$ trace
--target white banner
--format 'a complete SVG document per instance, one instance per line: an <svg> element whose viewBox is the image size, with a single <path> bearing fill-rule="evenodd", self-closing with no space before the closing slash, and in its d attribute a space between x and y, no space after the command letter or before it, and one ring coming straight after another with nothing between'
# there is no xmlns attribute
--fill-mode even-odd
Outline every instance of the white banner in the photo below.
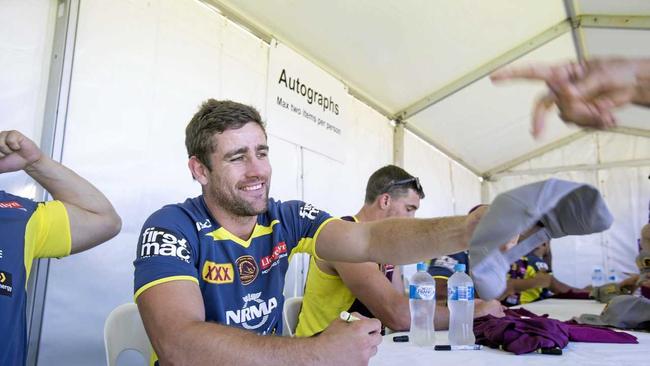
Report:
<svg viewBox="0 0 650 366"><path fill-rule="evenodd" d="M345 85L289 48L273 40L270 51L267 90L267 128L269 133L342 162L345 158L344 137L348 112L348 94Z"/></svg>

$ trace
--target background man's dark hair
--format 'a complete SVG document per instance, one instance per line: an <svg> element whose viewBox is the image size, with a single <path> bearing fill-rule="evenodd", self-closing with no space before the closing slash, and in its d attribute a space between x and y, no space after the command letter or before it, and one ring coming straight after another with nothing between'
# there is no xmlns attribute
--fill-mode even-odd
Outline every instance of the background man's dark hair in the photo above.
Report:
<svg viewBox="0 0 650 366"><path fill-rule="evenodd" d="M215 148L212 137L215 133L222 133L227 130L234 129L239 129L247 123L252 122L257 123L266 134L264 124L261 119L259 112L254 108L250 106L228 100L222 101L211 99L207 99L202 105L186 127L186 134L185 141L188 157L194 156L211 170L209 155L214 152Z"/></svg>
<svg viewBox="0 0 650 366"><path fill-rule="evenodd" d="M369 178L366 189L365 203L370 204L380 195L387 192L391 197L395 198L402 197L408 194L408 189L412 189L416 191L421 199L425 196L417 178L411 175L403 169L394 165L387 165L374 172ZM394 184L397 182L406 182L399 184Z"/></svg>

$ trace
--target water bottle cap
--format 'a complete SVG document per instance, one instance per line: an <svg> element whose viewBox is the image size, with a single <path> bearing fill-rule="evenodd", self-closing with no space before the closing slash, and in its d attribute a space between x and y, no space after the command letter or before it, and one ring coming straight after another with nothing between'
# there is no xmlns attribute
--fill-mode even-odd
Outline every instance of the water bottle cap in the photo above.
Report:
<svg viewBox="0 0 650 366"><path fill-rule="evenodd" d="M426 272L428 268L427 264L424 262L421 262L417 263L417 271L420 272Z"/></svg>
<svg viewBox="0 0 650 366"><path fill-rule="evenodd" d="M463 274L466 270L466 265L462 263L457 263L454 267L454 272L463 272Z"/></svg>

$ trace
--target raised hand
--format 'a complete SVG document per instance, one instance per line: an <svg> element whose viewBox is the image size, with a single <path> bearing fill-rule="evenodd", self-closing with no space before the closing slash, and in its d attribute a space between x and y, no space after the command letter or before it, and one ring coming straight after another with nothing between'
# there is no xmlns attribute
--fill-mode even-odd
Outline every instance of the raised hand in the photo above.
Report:
<svg viewBox="0 0 650 366"><path fill-rule="evenodd" d="M17 131L12 130L10 131L4 131L0 132L0 173L11 172L24 169L40 159L43 155L41 151L34 142Z"/></svg>
<svg viewBox="0 0 650 366"><path fill-rule="evenodd" d="M548 93L537 100L533 110L533 121L532 132L535 137L539 136L543 130L546 116L551 108L556 105L560 112L560 118L566 122L589 128L604 129L615 127L617 122L613 114L613 110L628 103L645 104L644 96L647 92L643 74L648 70L640 70L646 66L644 62L637 60L615 59L595 59L581 63L566 63L554 66L544 65L531 65L520 67L507 67L497 71L490 76L493 82L500 82L505 80L518 79L538 80L546 82L549 89Z"/></svg>

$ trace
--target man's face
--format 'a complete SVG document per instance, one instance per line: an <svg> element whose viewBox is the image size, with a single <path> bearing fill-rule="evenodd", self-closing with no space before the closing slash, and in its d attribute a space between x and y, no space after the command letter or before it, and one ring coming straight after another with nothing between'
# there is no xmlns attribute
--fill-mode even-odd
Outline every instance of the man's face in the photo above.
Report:
<svg viewBox="0 0 650 366"><path fill-rule="evenodd" d="M257 123L251 122L238 129L227 130L222 133L213 135L213 144L216 144L216 150L210 155L211 169L206 188L211 198L215 200L218 206L237 216L253 216L265 212L267 208L271 174L271 168L268 158L268 147L266 137L261 127Z"/></svg>
<svg viewBox="0 0 650 366"><path fill-rule="evenodd" d="M406 217L410 218L414 217L416 211L420 205L420 199L418 193L414 190L409 188L406 195L393 198L391 196L390 205L388 209L386 218L393 217Z"/></svg>

